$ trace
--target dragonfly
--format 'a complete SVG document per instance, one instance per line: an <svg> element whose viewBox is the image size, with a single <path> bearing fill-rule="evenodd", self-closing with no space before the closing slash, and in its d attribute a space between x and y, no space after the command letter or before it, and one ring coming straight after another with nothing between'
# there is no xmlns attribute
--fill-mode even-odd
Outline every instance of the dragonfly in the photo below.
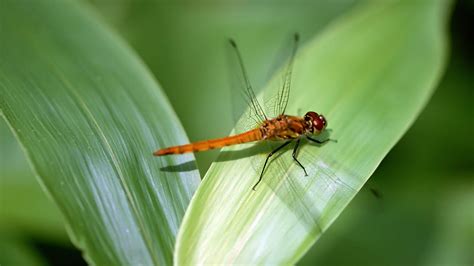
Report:
<svg viewBox="0 0 474 266"><path fill-rule="evenodd" d="M276 109L277 116L272 118L268 117L258 100L248 77L243 61L241 53L236 43L233 39L229 39L229 42L236 55L244 81L244 92L253 114L257 119L254 128L242 133L226 137L206 140L195 142L188 144L169 147L157 150L153 154L157 156L174 155L195 152L200 152L220 148L227 146L267 140L267 141L284 142L268 154L263 165L259 178L252 188L255 191L257 187L262 180L268 163L270 158L291 143L295 143L292 154L292 158L296 163L304 172L305 176L308 175L306 169L297 158L298 150L302 138L305 138L312 142L323 144L333 139L321 140L314 138L325 130L328 124L327 120L323 115L313 111L309 111L303 116L297 116L285 114L290 94L290 89L293 64L298 47L299 39L299 34L295 33L293 40L293 48L285 71L283 85L279 88L276 100Z"/></svg>

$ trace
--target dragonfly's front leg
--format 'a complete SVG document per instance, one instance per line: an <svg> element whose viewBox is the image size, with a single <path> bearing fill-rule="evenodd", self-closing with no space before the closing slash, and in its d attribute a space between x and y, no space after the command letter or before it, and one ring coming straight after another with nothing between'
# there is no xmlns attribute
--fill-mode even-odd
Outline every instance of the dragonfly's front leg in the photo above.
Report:
<svg viewBox="0 0 474 266"><path fill-rule="evenodd" d="M286 146L294 140L289 140L268 154L267 158L266 159L262 170L258 181L257 182L253 187L252 189L255 191L256 186L260 183L263 177L264 171L268 162L269 158L274 154L284 147Z"/></svg>
<svg viewBox="0 0 474 266"><path fill-rule="evenodd" d="M337 142L337 140L334 140L329 138L325 140L321 141L316 139L314 139L306 135L306 138L311 141L315 142L319 144L323 144L329 141L332 141Z"/></svg>
<svg viewBox="0 0 474 266"><path fill-rule="evenodd" d="M304 166L298 161L296 157L297 153L297 149L298 149L300 143L300 139L298 139L295 146L293 150L292 156L293 158L296 162L303 170L305 174L305 176L309 176L308 175L306 171Z"/></svg>

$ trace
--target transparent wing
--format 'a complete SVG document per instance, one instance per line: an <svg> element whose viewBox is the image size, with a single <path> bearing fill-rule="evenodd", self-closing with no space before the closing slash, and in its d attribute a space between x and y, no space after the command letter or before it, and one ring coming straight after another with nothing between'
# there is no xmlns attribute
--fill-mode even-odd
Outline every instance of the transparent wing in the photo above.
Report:
<svg viewBox="0 0 474 266"><path fill-rule="evenodd" d="M231 76L232 92L233 114L236 125L236 133L240 133L248 130L253 129L267 119L276 117L285 112L289 99L294 58L297 51L299 35L294 33L293 43L293 47L288 53L284 52L284 56L279 58L289 58L284 70L284 74L281 79L271 80L269 85L276 90L271 90L273 95L263 95L264 107L257 98L254 90L252 86L245 67L241 53L235 41L231 39L229 40L232 58L230 66L232 67ZM288 43L284 46L288 47Z"/></svg>
<svg viewBox="0 0 474 266"><path fill-rule="evenodd" d="M246 108L248 113L244 113L238 124L245 125L240 127L245 127L246 129L250 129L248 124L253 124L253 128L268 119L263 108L259 102L253 89L246 70L243 61L242 56L235 41L231 39L229 41L236 57L240 71L240 78L237 80L240 80L240 87L244 89L239 90L241 93L241 98L243 95L243 102L247 104L249 108ZM250 122L245 122L247 120ZM242 109L241 107L238 109Z"/></svg>
<svg viewBox="0 0 474 266"><path fill-rule="evenodd" d="M276 117L282 114L286 114L290 93L292 77L293 67L296 53L298 48L299 38L298 33L293 35L292 43L288 42L285 42L285 49L281 49L281 55L279 55L278 65L283 65L282 70L283 74L279 77L269 79L268 84L269 88L265 91L264 100L264 109L268 117ZM296 113L293 115L302 115ZM291 46L291 50L287 48Z"/></svg>
<svg viewBox="0 0 474 266"><path fill-rule="evenodd" d="M277 95L277 101L274 108L276 108L276 112L280 115L285 113L289 98L290 94L291 80L293 68L293 64L294 60L297 50L299 41L299 36L296 32L294 35L292 52L291 53L288 63L286 67L284 76L283 80L283 84L280 88Z"/></svg>

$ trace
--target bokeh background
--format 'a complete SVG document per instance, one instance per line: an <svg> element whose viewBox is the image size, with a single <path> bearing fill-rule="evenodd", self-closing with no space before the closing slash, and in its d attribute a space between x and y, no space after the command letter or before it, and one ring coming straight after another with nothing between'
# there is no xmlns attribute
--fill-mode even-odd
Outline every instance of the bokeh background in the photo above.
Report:
<svg viewBox="0 0 474 266"><path fill-rule="evenodd" d="M364 188L331 227L301 261L302 265L429 265L473 265L474 229L474 155L473 93L474 75L473 31L474 3L468 0L455 2L449 27L450 57L443 77L431 100L412 127L388 155ZM127 41L153 73L167 95L191 140L227 135L233 126L232 93L226 77L229 70L225 49L226 39L232 37L239 41L255 89L261 87L278 64L277 56L294 30L300 32L303 42L325 28L330 23L356 6L361 1L294 1L290 2L248 1L222 3L215 1L193 1L169 2L146 0L92 0L83 2L85 6ZM1 120L0 131L0 198L0 261L5 265L84 265L81 255L69 242L60 214L53 203L44 194L30 169L21 149L5 124ZM196 155L202 176L219 152L215 151Z"/></svg>

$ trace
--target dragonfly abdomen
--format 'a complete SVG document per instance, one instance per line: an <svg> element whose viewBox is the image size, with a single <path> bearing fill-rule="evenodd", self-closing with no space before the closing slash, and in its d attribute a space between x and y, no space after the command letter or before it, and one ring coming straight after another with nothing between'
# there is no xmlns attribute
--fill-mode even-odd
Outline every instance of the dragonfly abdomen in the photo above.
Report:
<svg viewBox="0 0 474 266"><path fill-rule="evenodd" d="M167 148L161 149L153 153L156 156L160 156L174 154L180 154L192 152L204 151L217 148L223 148L221 147L256 141L262 139L262 134L260 128L256 128L256 129L248 131L244 133L232 136L216 139L201 141L189 144L169 147Z"/></svg>

